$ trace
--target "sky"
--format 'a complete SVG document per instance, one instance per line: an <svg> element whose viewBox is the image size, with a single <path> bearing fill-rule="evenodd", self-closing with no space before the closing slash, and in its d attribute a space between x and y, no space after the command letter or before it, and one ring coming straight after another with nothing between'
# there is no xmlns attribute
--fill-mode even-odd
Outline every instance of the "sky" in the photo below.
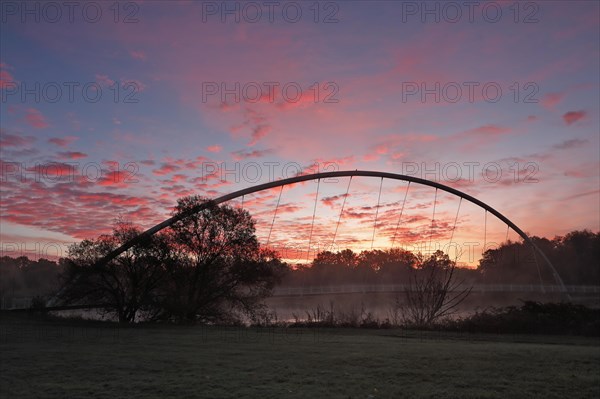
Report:
<svg viewBox="0 0 600 399"><path fill-rule="evenodd" d="M147 229L170 215L178 197L195 194L213 198L246 187L303 173L354 169L383 171L425 178L464 191L498 210L529 234L551 238L578 229L600 230L599 3L592 1L399 2L385 1L209 2L149 1L127 2L6 2L2 2L0 34L1 189L0 240L3 254L48 257L65 256L68 244L109 232L119 218ZM398 246L419 250L444 249L451 239L461 244L455 255L465 264L476 264L483 247L519 237L504 224L476 206L440 190L399 181L356 177L315 181L262 192L231 202L250 211L257 220L257 237L282 251L284 258L301 261L326 248L383 249Z"/></svg>

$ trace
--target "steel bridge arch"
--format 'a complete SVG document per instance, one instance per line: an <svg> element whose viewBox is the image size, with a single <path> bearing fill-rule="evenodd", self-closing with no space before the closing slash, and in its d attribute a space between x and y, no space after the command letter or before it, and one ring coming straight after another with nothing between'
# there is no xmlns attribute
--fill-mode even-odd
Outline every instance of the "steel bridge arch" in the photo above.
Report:
<svg viewBox="0 0 600 399"><path fill-rule="evenodd" d="M98 263L105 264L127 250L149 237L186 217L208 208L252 193L301 182L322 179L341 177L376 177L410 182L436 188L464 199L486 210L508 225L543 258L550 268L555 279L561 288L562 292L568 295L564 282L549 259L539 247L529 238L527 234L508 218L492 207L472 196L454 188L432 181L412 176L380 171L352 170L337 171L300 175L270 182L235 191L204 203L191 209L187 212L175 215L141 233L104 257Z"/></svg>

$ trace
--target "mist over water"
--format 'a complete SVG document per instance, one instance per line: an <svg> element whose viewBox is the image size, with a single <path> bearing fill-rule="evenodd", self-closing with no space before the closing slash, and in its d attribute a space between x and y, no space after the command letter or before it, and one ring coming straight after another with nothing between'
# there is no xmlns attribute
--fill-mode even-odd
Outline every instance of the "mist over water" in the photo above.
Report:
<svg viewBox="0 0 600 399"><path fill-rule="evenodd" d="M387 319L392 323L400 322L402 317L402 306L406 304L406 293L353 293L349 294L310 295L298 296L280 296L267 298L264 302L280 322L306 321L318 313L333 312L335 317L343 318L356 317L360 320L370 314L373 319L383 322ZM456 309L454 313L448 317L455 318L466 317L475 313L496 308L511 306L521 306L525 301L548 302L560 302L565 299L556 293L471 293ZM596 294L573 298L573 302L593 307L600 307L600 297Z"/></svg>

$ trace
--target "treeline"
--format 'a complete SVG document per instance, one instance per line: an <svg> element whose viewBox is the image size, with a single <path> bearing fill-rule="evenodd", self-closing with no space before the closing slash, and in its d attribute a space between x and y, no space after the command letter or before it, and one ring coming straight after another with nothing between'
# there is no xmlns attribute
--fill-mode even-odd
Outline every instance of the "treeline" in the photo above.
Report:
<svg viewBox="0 0 600 399"><path fill-rule="evenodd" d="M348 249L337 252L320 252L310 266L299 265L291 269L283 281L283 285L298 286L348 284L399 284L408 282L412 270L421 267L428 257L421 254L395 248L386 250L369 250L358 253ZM470 284L480 283L487 284L539 284L540 280L545 284L557 284L552 272L544 258L527 243L508 241L496 248L487 250L476 268L455 268L455 278ZM545 238L533 237L532 241L542 250L556 269L566 285L600 285L600 234L584 230L571 232L564 236L558 236L551 240Z"/></svg>
<svg viewBox="0 0 600 399"><path fill-rule="evenodd" d="M532 241L548 258L566 285L600 285L600 232L594 233L587 230L569 232L564 236L558 236L551 240L544 238L532 237ZM554 280L550 269L545 261L539 254L535 254L530 245L522 242L512 242L508 241L498 248L486 251L479 263L478 269L486 282L499 283L525 283L542 280L549 282Z"/></svg>
<svg viewBox="0 0 600 399"><path fill-rule="evenodd" d="M49 295L57 291L59 284L59 277L63 269L64 263L62 259L57 262L42 258L36 261L24 256L14 258L7 256L2 256L0 259L0 297L28 297Z"/></svg>
<svg viewBox="0 0 600 399"><path fill-rule="evenodd" d="M282 285L297 286L308 286L350 284L397 284L408 283L415 270L423 268L432 257L436 258L440 255L445 255L438 259L442 268L454 267L454 262L446 255L441 252L427 256L400 249L395 248L387 250L369 250L358 253L348 249L337 252L326 251L319 253L310 265L304 266L300 265L290 269L282 281ZM462 268L456 267L454 271L454 278L472 284L476 279L478 274L475 269Z"/></svg>
<svg viewBox="0 0 600 399"><path fill-rule="evenodd" d="M283 277L281 284L289 286L305 286L347 284L407 283L411 272L427 259L422 255L396 248L384 251L376 250L357 253L350 250L335 252L321 252L309 266L286 267L273 253L273 258L280 262L278 275ZM0 297L14 297L48 295L59 291L61 274L65 282L68 270L73 270L72 264L89 264L104 252L140 232L131 226L121 226L121 231L93 240L88 240L73 246L69 257L55 262L47 259L31 260L24 256L15 258L4 256L0 258ZM509 241L497 248L486 251L477 268L456 268L454 278L467 284L484 283L539 283L540 279L549 284L556 284L552 274L544 259L539 255L534 255L531 246L525 243ZM253 250L257 255L259 247L254 236L254 225L249 215L238 215L232 210L227 210L229 216L218 216L205 212L185 229L181 226L178 235L171 229L168 234L161 234L162 245L173 246L169 249L171 266L162 265L163 271L169 270L171 278L176 274L171 264L187 265L183 270L193 266L190 259L182 261L184 252L189 254L191 245L201 252L198 256L208 261L207 254L215 254L216 246L202 246L197 233L205 220L215 224L225 223L220 227L206 230L203 234L211 234L222 239L235 239L238 255L248 256ZM550 260L565 283L575 285L600 285L600 235L583 229L550 239L535 237L531 238ZM211 278L217 281L217 274L209 278L210 272L200 272L202 264L196 263L197 274L192 280L204 278L206 283ZM180 210L201 201L197 198L180 204ZM130 262L140 257L140 253L129 250ZM127 265L113 264L115 271L120 267L127 271ZM190 279L179 276L181 286ZM215 270L218 264L217 260L208 270ZM228 256L233 259L235 254L231 250ZM241 246L250 243L243 251ZM124 262L122 255L117 262ZM151 269L141 268L144 273ZM209 236L205 241L212 242Z"/></svg>

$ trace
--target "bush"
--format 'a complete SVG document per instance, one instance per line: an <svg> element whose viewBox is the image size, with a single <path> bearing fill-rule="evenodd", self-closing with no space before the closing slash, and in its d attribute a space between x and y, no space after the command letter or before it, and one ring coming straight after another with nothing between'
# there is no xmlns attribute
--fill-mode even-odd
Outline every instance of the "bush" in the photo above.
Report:
<svg viewBox="0 0 600 399"><path fill-rule="evenodd" d="M600 336L600 309L591 309L584 306L570 303L542 303L530 301L525 301L521 307L512 306L504 308L495 308L481 312L478 312L471 316L453 321L449 319L439 326L445 329L466 332L503 333L516 334L556 334Z"/></svg>
<svg viewBox="0 0 600 399"><path fill-rule="evenodd" d="M46 300L44 297L40 296L34 296L32 299L31 305L31 309L37 310L44 309L46 306Z"/></svg>

